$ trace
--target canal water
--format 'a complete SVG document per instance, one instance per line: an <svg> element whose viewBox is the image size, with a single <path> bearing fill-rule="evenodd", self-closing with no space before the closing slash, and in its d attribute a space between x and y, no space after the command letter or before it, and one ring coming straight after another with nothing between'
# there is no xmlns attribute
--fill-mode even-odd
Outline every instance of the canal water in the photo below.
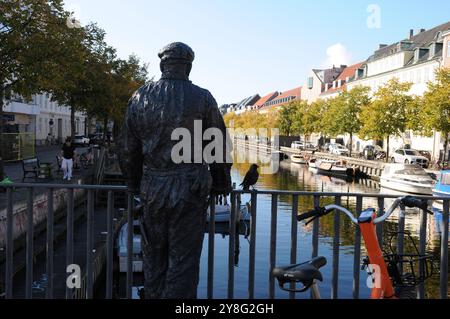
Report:
<svg viewBox="0 0 450 319"><path fill-rule="evenodd" d="M371 181L349 182L338 178L316 175L305 166L283 161L277 173L261 176L255 188L261 190L319 191L347 193L381 193L378 185ZM266 299L269 295L269 267L270 245L271 199L270 195L258 195L256 234L250 234L256 237L255 288L255 298ZM355 227L345 215L341 215L338 298L352 298L353 282L354 237ZM277 241L276 265L290 265L292 196L281 196L278 200ZM319 286L323 298L330 298L331 292L333 241L333 213L320 220L319 255L324 256L328 259L328 263L321 271L325 280ZM215 234L214 284L214 298L226 298L228 283L228 253L229 235ZM239 239L239 256L235 271L235 298L248 298L249 252L249 239L242 235ZM311 259L312 249L312 224L307 226L298 223L297 261L302 262ZM440 226L439 213L428 217L427 234L427 251L439 259L440 251ZM200 298L207 298L208 236L206 233L201 262L200 281L198 293ZM420 213L413 210L406 214L406 228L418 245L420 224ZM426 282L426 298L439 298L439 264L438 261L436 274ZM397 213L383 224L383 240L386 245L391 239L391 233L397 230ZM250 164L234 164L232 171L232 179L238 186L241 182ZM360 298L369 298L371 292L366 283L368 277L366 271L360 270ZM299 197L299 213L314 208L312 197ZM355 211L356 199L343 196L341 204ZM376 199L364 198L363 207L378 207ZM289 298L289 294L280 290L276 283L276 298ZM299 293L295 298L302 299L309 298L310 293ZM243 195L242 204L250 201L250 195ZM331 203L334 199L323 199L320 204ZM364 244L362 240L361 258L365 257ZM392 201L387 199L384 206L388 208ZM413 246L405 244L409 248Z"/></svg>

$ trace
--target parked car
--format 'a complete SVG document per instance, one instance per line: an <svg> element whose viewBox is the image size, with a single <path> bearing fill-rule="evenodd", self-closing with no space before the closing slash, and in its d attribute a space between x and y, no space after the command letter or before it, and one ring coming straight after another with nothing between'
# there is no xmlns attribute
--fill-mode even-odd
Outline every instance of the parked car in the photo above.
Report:
<svg viewBox="0 0 450 319"><path fill-rule="evenodd" d="M431 153L428 151L419 151L420 154L425 157L431 162L431 157L432 159Z"/></svg>
<svg viewBox="0 0 450 319"><path fill-rule="evenodd" d="M83 135L78 135L74 137L74 139L73 143L76 145L84 146L89 144L91 140Z"/></svg>
<svg viewBox="0 0 450 319"><path fill-rule="evenodd" d="M322 147L322 151L328 152L331 150L329 149L331 144L329 143L325 143Z"/></svg>
<svg viewBox="0 0 450 319"><path fill-rule="evenodd" d="M347 148L339 144L331 144L329 150L330 148L330 153L333 154L341 156L349 156L350 152Z"/></svg>
<svg viewBox="0 0 450 319"><path fill-rule="evenodd" d="M305 144L303 142L299 141L294 141L293 143L292 141L291 148L294 149L303 150L305 148Z"/></svg>
<svg viewBox="0 0 450 319"><path fill-rule="evenodd" d="M391 162L394 163L415 164L420 166L424 168L428 168L429 166L429 160L425 157L421 155L418 151L410 149L400 149L395 152L391 158Z"/></svg>

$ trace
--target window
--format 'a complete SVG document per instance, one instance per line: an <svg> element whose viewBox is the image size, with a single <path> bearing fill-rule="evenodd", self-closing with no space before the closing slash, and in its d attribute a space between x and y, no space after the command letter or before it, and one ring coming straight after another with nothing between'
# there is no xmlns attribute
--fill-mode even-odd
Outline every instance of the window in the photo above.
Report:
<svg viewBox="0 0 450 319"><path fill-rule="evenodd" d="M447 44L447 57L450 58L450 41L448 41Z"/></svg>
<svg viewBox="0 0 450 319"><path fill-rule="evenodd" d="M313 84L314 80L313 77L309 77L308 80L308 88L311 89L313 88Z"/></svg>

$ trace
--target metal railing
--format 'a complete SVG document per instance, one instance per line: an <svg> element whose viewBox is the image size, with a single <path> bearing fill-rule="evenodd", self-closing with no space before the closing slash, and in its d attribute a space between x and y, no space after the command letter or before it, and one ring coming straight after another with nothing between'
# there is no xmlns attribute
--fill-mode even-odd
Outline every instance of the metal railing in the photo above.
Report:
<svg viewBox="0 0 450 319"><path fill-rule="evenodd" d="M69 185L49 184L14 184L1 186L7 188L5 298L13 298L13 260L14 248L13 225L13 189L24 188L28 190L28 198L27 203L28 217L26 237L26 298L32 298L33 268L33 192L37 189L46 189L48 198L47 215L46 269L48 276L48 285L46 298L54 298L54 227L53 190L62 188L67 189L66 250L66 265L72 265L74 258L74 190L81 189L87 191L87 238L85 271L81 294L67 287L66 298L72 298L80 295L89 299L94 297L93 245L94 241L93 219L94 215L94 194L96 190L108 191L107 210L106 269L106 288L105 295L107 299L113 298L113 247L114 243L113 228L114 193L127 191L126 187L118 186ZM275 298L276 284L271 272L276 265L277 247L277 227L278 205L280 197L292 199L290 263L297 263L297 240L298 226L297 217L300 197L309 197L314 199L314 205L318 206L322 198L334 198L334 202L339 205L343 197L356 199L356 215L362 212L364 199L369 198L377 200L379 214L383 214L385 199L399 197L376 194L331 193L279 191L261 191L255 192L233 191L231 195L231 208L229 228L228 277L227 297L233 300L235 293L235 262L236 224L241 205L241 195L251 194L251 235L249 251L248 286L248 299L255 298L255 267L257 235L256 230L258 197L265 196L271 198L270 213L270 243L268 280L269 284L268 297ZM440 267L440 297L446 300L448 293L448 243L449 221L449 198L418 197L430 200L443 200L443 228L441 240ZM214 298L215 212L216 199L211 199L208 243L207 298ZM334 230L332 260L331 299L339 298L338 291L339 279L340 213L334 212ZM361 231L356 226L354 235L353 288L352 295L354 299L360 299ZM127 238L126 298L132 298L133 274L133 227L128 227ZM427 235L427 211L421 211L419 247L420 254L425 254ZM319 256L319 232L320 220L315 219L312 231L311 258ZM128 193L126 223L133 226L133 197ZM425 298L425 287L422 283L418 288L418 298ZM399 233L403 232L405 227L404 217L399 216ZM383 226L379 223L377 230L379 240L382 241ZM290 298L295 298L294 294L290 294Z"/></svg>

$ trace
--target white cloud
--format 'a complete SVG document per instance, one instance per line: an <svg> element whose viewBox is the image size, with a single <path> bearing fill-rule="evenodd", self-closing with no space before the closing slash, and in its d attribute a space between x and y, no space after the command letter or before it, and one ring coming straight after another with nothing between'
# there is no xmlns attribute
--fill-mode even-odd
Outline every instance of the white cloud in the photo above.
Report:
<svg viewBox="0 0 450 319"><path fill-rule="evenodd" d="M332 67L333 65L337 66L342 65L350 65L352 61L352 56L351 54L345 46L340 43L338 43L331 46L327 49L327 57L323 64L323 67L326 68Z"/></svg>

